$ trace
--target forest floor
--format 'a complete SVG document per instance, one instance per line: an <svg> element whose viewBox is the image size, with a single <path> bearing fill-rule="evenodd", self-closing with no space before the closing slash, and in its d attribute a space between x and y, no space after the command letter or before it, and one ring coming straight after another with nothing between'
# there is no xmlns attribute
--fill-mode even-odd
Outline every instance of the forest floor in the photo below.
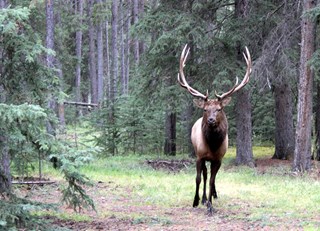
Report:
<svg viewBox="0 0 320 231"><path fill-rule="evenodd" d="M87 189L88 193L95 202L97 212L90 210L83 210L79 213L75 213L72 208L62 205L59 206L59 210L66 214L62 217L54 214L49 214L44 216L50 223L58 227L73 230L182 230L259 230L306 230L301 226L302 218L294 220L281 216L268 217L268 223L260 219L249 219L253 204L242 201L235 198L228 202L229 205L220 207L214 211L213 216L207 216L206 207L202 205L197 208L193 208L190 201L190 206L176 204L175 207L162 206L145 203L146 198L137 198L132 195L130 188L126 188L118 184L114 181L102 182L94 182L93 187ZM48 203L60 203L61 193L59 186L59 181L53 184L37 185L32 187L28 186L24 186L20 192L32 200ZM145 162L158 170L166 170L172 172L177 172L182 168L191 164L189 160L172 161L160 160L154 160ZM262 174L275 166L286 164L290 165L290 161L284 161L268 159L261 159L257 161L257 171ZM316 222L320 220L319 214L310 219ZM237 206L240 210L228 209L229 206ZM318 168L314 176L319 178Z"/></svg>

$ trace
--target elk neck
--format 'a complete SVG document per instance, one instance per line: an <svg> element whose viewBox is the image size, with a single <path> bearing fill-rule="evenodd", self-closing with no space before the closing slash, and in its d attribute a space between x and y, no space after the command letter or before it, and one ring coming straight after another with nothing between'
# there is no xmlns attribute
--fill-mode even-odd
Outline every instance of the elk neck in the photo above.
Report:
<svg viewBox="0 0 320 231"><path fill-rule="evenodd" d="M212 152L214 152L218 150L222 144L226 137L226 136L228 129L228 123L225 114L223 113L222 119L214 126L210 126L205 119L202 122L202 131L207 144Z"/></svg>

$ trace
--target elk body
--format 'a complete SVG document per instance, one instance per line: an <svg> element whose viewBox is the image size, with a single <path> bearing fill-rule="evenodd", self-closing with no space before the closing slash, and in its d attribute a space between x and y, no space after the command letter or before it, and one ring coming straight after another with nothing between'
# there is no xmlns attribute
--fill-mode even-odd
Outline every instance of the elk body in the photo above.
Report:
<svg viewBox="0 0 320 231"><path fill-rule="evenodd" d="M221 161L227 150L228 146L228 125L227 118L223 109L231 100L230 96L242 88L248 83L252 65L249 51L246 46L246 53L243 54L247 65L246 73L241 83L238 85L238 78L236 78L236 84L227 92L219 95L215 92L216 99L208 99L208 91L205 95L191 87L190 87L185 78L183 70L189 51L187 45L185 45L180 58L180 64L178 77L178 81L182 87L187 89L190 94L201 99L194 100L196 106L203 109L203 116L196 121L192 128L191 135L191 139L197 159L196 162L196 190L193 205L193 207L198 207L200 199L199 194L199 189L201 181L201 174L203 174L203 180L204 182L203 187L202 204L207 203L208 211L212 213L212 197L216 199L217 198L217 194L215 186L215 181L216 175L221 165ZM207 199L206 192L207 170L205 162L208 161L211 163L211 174L209 184L209 194Z"/></svg>

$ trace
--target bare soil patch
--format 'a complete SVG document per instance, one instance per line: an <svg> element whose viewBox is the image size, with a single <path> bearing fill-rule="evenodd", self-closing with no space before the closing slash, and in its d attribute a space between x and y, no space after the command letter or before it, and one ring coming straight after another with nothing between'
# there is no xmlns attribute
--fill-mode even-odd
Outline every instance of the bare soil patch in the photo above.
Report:
<svg viewBox="0 0 320 231"><path fill-rule="evenodd" d="M146 160L145 162L146 164L151 166L153 169L158 170L165 170L176 173L182 170L187 168L191 165L195 163L195 161L190 159L172 160L159 159L155 160Z"/></svg>

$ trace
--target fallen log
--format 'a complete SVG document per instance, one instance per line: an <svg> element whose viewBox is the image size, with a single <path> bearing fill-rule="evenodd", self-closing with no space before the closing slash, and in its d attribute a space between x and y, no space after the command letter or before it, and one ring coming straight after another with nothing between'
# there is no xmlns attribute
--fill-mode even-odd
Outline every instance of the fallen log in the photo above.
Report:
<svg viewBox="0 0 320 231"><path fill-rule="evenodd" d="M12 181L12 184L28 184L26 185L33 184L53 184L57 182L53 181Z"/></svg>
<svg viewBox="0 0 320 231"><path fill-rule="evenodd" d="M65 101L64 104L72 105L81 106L90 107L88 106L97 107L100 105L92 103L79 102Z"/></svg>

